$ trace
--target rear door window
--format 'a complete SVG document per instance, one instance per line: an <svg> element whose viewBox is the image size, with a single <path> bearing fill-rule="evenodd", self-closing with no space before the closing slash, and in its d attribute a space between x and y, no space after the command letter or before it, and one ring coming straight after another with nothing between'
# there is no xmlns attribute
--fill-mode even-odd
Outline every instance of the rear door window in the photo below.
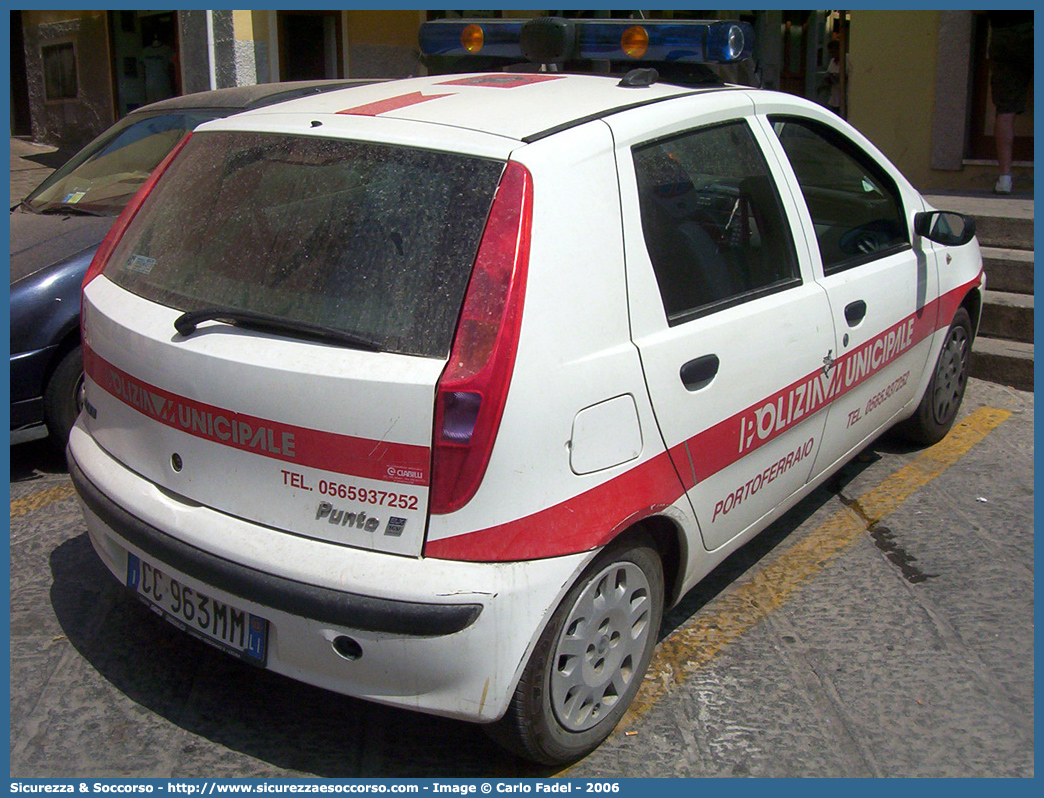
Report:
<svg viewBox="0 0 1044 798"><path fill-rule="evenodd" d="M704 128L636 147L634 154L643 232L668 320L672 325L801 283L793 242L776 188L760 150L746 122L738 121Z"/></svg>
<svg viewBox="0 0 1044 798"><path fill-rule="evenodd" d="M478 244L504 163L464 155L360 142L245 132L198 133L150 195L111 258L105 275L126 289L155 302L186 311L220 307L266 314L293 322L329 327L376 341L382 351L446 358Z"/></svg>

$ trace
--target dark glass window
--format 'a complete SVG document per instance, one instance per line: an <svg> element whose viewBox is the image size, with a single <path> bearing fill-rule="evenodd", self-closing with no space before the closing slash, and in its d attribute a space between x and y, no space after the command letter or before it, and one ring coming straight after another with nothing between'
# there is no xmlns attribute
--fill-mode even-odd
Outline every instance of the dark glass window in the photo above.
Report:
<svg viewBox="0 0 1044 798"><path fill-rule="evenodd" d="M704 128L637 147L633 151L644 237L655 272L669 325L674 325L700 315L801 283L793 243L780 200L763 156L746 122L737 122Z"/></svg>
<svg viewBox="0 0 1044 798"><path fill-rule="evenodd" d="M51 45L46 45L41 48L41 53L43 64L45 100L50 101L76 98L78 93L78 87L75 51L73 43L62 43Z"/></svg>
<svg viewBox="0 0 1044 798"><path fill-rule="evenodd" d="M158 303L186 311L222 307L273 315L287 321L329 327L377 341L383 351L438 357L447 357L477 248L504 163L454 154L350 141L243 132L197 133L150 195L111 257L105 275L126 289Z"/></svg>
<svg viewBox="0 0 1044 798"><path fill-rule="evenodd" d="M829 274L849 268L909 246L909 236L897 187L892 179L853 143L831 128L810 120L785 117L770 117L771 121L796 175L814 226L825 273Z"/></svg>
<svg viewBox="0 0 1044 798"><path fill-rule="evenodd" d="M199 124L215 117L217 111L187 111L146 116L134 115L126 117L88 145L32 192L26 200L31 209L39 212L78 209L86 213L116 216L160 162L186 134Z"/></svg>

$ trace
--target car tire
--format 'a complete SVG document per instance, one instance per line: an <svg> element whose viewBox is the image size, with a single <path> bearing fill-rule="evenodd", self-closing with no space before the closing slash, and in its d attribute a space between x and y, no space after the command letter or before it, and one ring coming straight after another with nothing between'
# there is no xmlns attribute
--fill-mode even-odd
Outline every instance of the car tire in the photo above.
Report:
<svg viewBox="0 0 1044 798"><path fill-rule="evenodd" d="M664 580L661 560L651 540L644 536L608 546L595 558L565 596L537 642L504 718L486 729L495 741L518 755L541 764L556 765L574 761L594 750L615 728L638 691L656 644L664 604Z"/></svg>
<svg viewBox="0 0 1044 798"><path fill-rule="evenodd" d="M44 391L44 417L50 442L59 451L63 453L68 442L69 435L82 406L83 375L82 346L77 346L64 355L53 372Z"/></svg>
<svg viewBox="0 0 1044 798"><path fill-rule="evenodd" d="M962 401L967 384L973 335L970 317L966 309L962 307L957 310L949 328L930 382L914 415L899 425L898 432L906 439L916 444L929 445L936 443L946 436L953 424Z"/></svg>

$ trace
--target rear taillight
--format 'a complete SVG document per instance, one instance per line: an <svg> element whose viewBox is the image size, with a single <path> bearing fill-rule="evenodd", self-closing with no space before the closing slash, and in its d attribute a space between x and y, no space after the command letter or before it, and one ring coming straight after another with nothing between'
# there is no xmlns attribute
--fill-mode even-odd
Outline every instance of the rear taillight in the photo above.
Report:
<svg viewBox="0 0 1044 798"><path fill-rule="evenodd" d="M532 211L532 177L526 168L517 162L509 162L502 176L481 241L467 291L450 358L437 387L430 512L441 515L459 510L474 496L486 470L505 405L519 338L528 265Z"/></svg>
<svg viewBox="0 0 1044 798"><path fill-rule="evenodd" d="M115 247L133 218L159 178L192 136L191 131L175 146L153 171L124 208L96 251L82 282L81 290L87 286L92 280L102 273Z"/></svg>

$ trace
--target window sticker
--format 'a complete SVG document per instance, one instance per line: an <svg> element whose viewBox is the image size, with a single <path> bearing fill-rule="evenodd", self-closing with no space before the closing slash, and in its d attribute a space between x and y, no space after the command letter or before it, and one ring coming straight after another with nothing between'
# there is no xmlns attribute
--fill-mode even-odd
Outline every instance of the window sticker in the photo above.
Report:
<svg viewBox="0 0 1044 798"><path fill-rule="evenodd" d="M155 258L135 254L130 257L127 262L127 268L134 271L147 275L151 273L157 262Z"/></svg>

